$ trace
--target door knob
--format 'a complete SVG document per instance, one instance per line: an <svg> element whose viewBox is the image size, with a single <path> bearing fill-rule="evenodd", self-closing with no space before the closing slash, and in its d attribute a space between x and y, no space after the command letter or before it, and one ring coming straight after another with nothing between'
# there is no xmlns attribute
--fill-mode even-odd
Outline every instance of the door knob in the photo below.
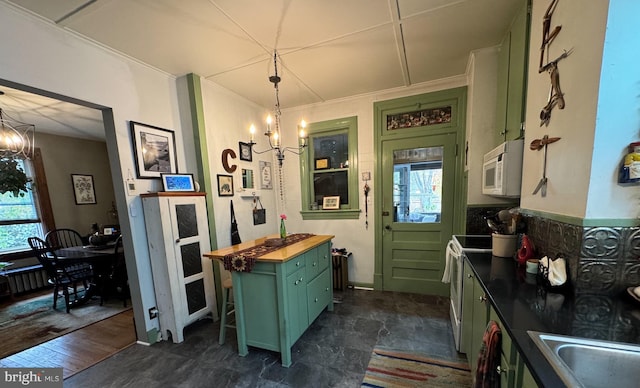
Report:
<svg viewBox="0 0 640 388"><path fill-rule="evenodd" d="M386 225L385 228L387 230L392 230L392 229L390 225Z"/></svg>

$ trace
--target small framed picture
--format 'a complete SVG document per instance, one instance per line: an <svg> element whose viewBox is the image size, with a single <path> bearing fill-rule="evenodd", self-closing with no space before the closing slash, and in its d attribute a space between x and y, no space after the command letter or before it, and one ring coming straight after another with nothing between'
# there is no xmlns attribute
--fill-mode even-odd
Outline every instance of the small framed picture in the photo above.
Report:
<svg viewBox="0 0 640 388"><path fill-rule="evenodd" d="M233 196L234 194L233 180L233 176L229 175L225 175L217 174L218 194L220 196Z"/></svg>
<svg viewBox="0 0 640 388"><path fill-rule="evenodd" d="M320 170L327 169L331 168L330 158L316 158L315 161L315 170Z"/></svg>
<svg viewBox="0 0 640 388"><path fill-rule="evenodd" d="M92 204L97 204L95 193L94 183L92 175L71 174L73 188L75 197L75 201L77 205Z"/></svg>
<svg viewBox="0 0 640 388"><path fill-rule="evenodd" d="M163 190L166 192L191 192L195 191L195 187L193 178L193 174L176 174L162 173L161 177L163 185Z"/></svg>
<svg viewBox="0 0 640 388"><path fill-rule="evenodd" d="M327 196L323 197L323 204L322 209L325 210L335 210L340 208L340 196Z"/></svg>
<svg viewBox="0 0 640 388"><path fill-rule="evenodd" d="M239 142L239 150L240 160L247 161L252 161L252 148L250 144L249 143Z"/></svg>
<svg viewBox="0 0 640 388"><path fill-rule="evenodd" d="M260 189L273 189L272 181L272 177L271 162L260 161L259 163L260 185Z"/></svg>

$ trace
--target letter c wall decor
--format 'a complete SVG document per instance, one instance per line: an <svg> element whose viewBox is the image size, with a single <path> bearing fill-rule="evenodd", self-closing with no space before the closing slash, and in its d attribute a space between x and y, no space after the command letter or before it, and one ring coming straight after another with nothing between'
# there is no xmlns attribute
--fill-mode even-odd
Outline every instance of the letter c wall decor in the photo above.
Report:
<svg viewBox="0 0 640 388"><path fill-rule="evenodd" d="M224 149L222 153L222 163L224 170L228 173L232 173L236 171L237 167L238 166L234 164L230 166L228 162L229 156L232 160L236 158L236 154L234 150L232 149Z"/></svg>

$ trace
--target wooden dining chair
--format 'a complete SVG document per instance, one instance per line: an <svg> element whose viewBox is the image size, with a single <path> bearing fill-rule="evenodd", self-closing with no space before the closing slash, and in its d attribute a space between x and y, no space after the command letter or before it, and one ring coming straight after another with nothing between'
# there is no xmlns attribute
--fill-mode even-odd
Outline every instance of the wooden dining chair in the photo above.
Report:
<svg viewBox="0 0 640 388"><path fill-rule="evenodd" d="M124 307L126 307L129 294L129 289L127 271L123 253L121 252L122 242L122 236L117 236L109 262L109 267L107 272L101 275L101 304L113 294L117 295L122 299Z"/></svg>
<svg viewBox="0 0 640 388"><path fill-rule="evenodd" d="M84 245L83 239L79 232L73 229L65 228L51 230L45 236L45 240L54 250L75 246L80 246Z"/></svg>
<svg viewBox="0 0 640 388"><path fill-rule="evenodd" d="M37 237L29 237L28 242L33 251L47 273L49 277L49 283L54 286L53 303L53 308L57 310L57 300L61 291L65 300L66 311L68 314L73 303L70 297L70 291L72 291L75 301L79 299L78 286L81 283L87 285L91 280L93 276L92 271L84 266L74 263L64 264L57 256L54 249L44 240ZM83 292L88 291L85 285Z"/></svg>
<svg viewBox="0 0 640 388"><path fill-rule="evenodd" d="M73 229L67 228L61 228L49 231L45 236L45 240L53 250L58 250L58 249L84 245L83 239L79 232ZM85 270L90 271L92 270L91 266L87 263L79 263L78 265ZM89 283L85 281L83 285L88 288Z"/></svg>

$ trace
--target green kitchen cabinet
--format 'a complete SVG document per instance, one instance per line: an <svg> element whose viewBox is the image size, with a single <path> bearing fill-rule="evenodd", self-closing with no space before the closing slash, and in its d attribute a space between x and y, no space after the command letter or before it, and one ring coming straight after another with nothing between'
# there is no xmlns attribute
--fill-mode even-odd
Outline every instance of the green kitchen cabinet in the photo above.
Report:
<svg viewBox="0 0 640 388"><path fill-rule="evenodd" d="M247 356L249 346L280 352L282 365L288 368L291 364L291 348L324 309L333 312L333 294L331 256L331 240L334 236L321 236L317 235L259 257L250 272L231 271L236 320L236 329L239 355ZM265 239L259 239L252 242L218 250L204 256L220 260L226 255L263 243Z"/></svg>
<svg viewBox="0 0 640 388"><path fill-rule="evenodd" d="M470 266L465 261L463 272L463 318L462 327L464 340L462 345L467 355L470 367L474 376L477 368L478 355L482 345L482 340L489 318L488 304L486 294Z"/></svg>
<svg viewBox="0 0 640 388"><path fill-rule="evenodd" d="M479 352L482 346L484 333L489 321L495 321L501 329L500 363L494 372L500 374L501 388L533 388L538 386L517 349L497 312L488 300L487 295L480 280L478 280L470 264L465 259L463 273L464 278L463 289L463 314L462 319L463 339L460 351L466 352L473 377L476 372Z"/></svg>
<svg viewBox="0 0 640 388"><path fill-rule="evenodd" d="M496 101L496 145L508 140L513 140L523 135L522 131L525 118L527 84L530 13L530 0L521 0L522 5L510 29L504 37L498 59L498 85Z"/></svg>
<svg viewBox="0 0 640 388"><path fill-rule="evenodd" d="M515 381L519 358L517 350L514 347L513 342L497 314L495 310L491 306L490 310L489 319L495 321L499 326L501 330L501 339L500 362L495 372L500 374L501 386L503 388L515 388Z"/></svg>
<svg viewBox="0 0 640 388"><path fill-rule="evenodd" d="M516 383L515 387L522 388L537 388L540 386L536 382L527 366L523 363L522 357L519 357L519 361L518 368L516 371Z"/></svg>
<svg viewBox="0 0 640 388"><path fill-rule="evenodd" d="M289 321L290 324L288 333L290 342L293 343L303 334L308 324L308 317L307 294L305 278L305 269L304 267L287 276L287 281L286 290Z"/></svg>

